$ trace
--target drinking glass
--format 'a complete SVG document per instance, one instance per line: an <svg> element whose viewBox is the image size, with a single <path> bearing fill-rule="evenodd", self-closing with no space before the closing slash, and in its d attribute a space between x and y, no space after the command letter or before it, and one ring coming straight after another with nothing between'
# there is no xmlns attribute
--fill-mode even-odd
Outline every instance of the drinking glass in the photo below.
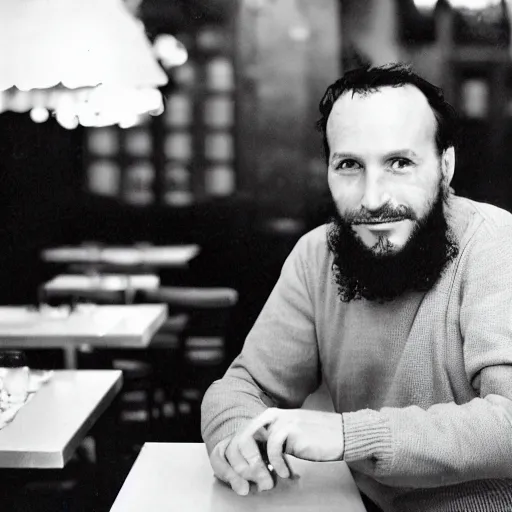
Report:
<svg viewBox="0 0 512 512"><path fill-rule="evenodd" d="M24 352L19 350L0 350L0 374L2 378L3 396L9 403L23 403L27 398L29 387L29 369L26 356Z"/></svg>

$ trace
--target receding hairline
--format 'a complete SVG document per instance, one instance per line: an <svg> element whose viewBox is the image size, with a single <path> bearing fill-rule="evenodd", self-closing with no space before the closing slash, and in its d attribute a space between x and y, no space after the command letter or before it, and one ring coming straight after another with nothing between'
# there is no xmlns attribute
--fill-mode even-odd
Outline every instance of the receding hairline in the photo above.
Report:
<svg viewBox="0 0 512 512"><path fill-rule="evenodd" d="M336 104L337 104L343 99L350 96L352 100L356 96L363 98L370 97L382 92L393 90L405 90L416 91L424 100L427 105L432 111L434 110L430 104L426 95L420 88L413 84L409 83L402 83L404 84L383 85L365 89L358 90L357 88L353 89L348 89L345 91L333 102L331 112L334 110Z"/></svg>
<svg viewBox="0 0 512 512"><path fill-rule="evenodd" d="M332 114L339 115L336 111L340 104L340 101L348 97L352 99L356 96L363 98L368 98L385 91L396 89L415 91L414 94L419 94L423 99L425 105L431 113L432 117L434 132L434 138L439 125L439 121L437 113L430 103L424 92L414 84L408 83L404 83L402 84L383 85L362 90L354 89L349 89L345 91L335 100L333 104L325 125L327 139L328 137L329 125L332 118Z"/></svg>

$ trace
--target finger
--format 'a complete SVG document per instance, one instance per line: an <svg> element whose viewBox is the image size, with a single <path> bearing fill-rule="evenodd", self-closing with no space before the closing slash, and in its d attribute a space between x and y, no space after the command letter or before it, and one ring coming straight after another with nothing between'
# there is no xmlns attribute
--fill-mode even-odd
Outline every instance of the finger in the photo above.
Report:
<svg viewBox="0 0 512 512"><path fill-rule="evenodd" d="M241 453L239 447L240 439L236 436L227 448L225 452L225 457L230 466L235 472L246 480L250 480L251 473L248 461L244 457Z"/></svg>
<svg viewBox="0 0 512 512"><path fill-rule="evenodd" d="M267 452L270 463L279 476L283 478L288 478L291 476L287 462L285 459L284 450L284 446L287 440L289 433L287 426L278 422L276 422L269 431L269 435L267 443Z"/></svg>
<svg viewBox="0 0 512 512"><path fill-rule="evenodd" d="M231 442L226 451L225 457L231 468L240 476L244 479L256 483L259 491L268 490L272 488L274 483L268 469L261 456L260 451L256 442L253 438L245 436L243 432Z"/></svg>
<svg viewBox="0 0 512 512"><path fill-rule="evenodd" d="M248 476L250 480L254 481L258 486L258 491L269 490L275 485L266 463L264 461L257 441L252 437L246 437L245 432L244 431L239 442L239 449L241 454L247 462L249 467L250 472Z"/></svg>
<svg viewBox="0 0 512 512"><path fill-rule="evenodd" d="M215 476L224 482L231 486L232 490L237 494L241 496L245 496L249 494L250 486L249 482L237 474L226 462L226 467L224 473L222 477L215 472Z"/></svg>
<svg viewBox="0 0 512 512"><path fill-rule="evenodd" d="M268 408L261 414L255 418L251 420L244 431L247 436L253 437L260 433L257 431L263 430L266 426L271 424L279 417L280 411L278 408Z"/></svg>
<svg viewBox="0 0 512 512"><path fill-rule="evenodd" d="M212 452L210 458L211 463L214 473L217 478L231 486L231 487L238 495L247 495L249 492L249 482L234 471L225 456L226 448L230 441L230 439L228 439L217 444L217 445Z"/></svg>

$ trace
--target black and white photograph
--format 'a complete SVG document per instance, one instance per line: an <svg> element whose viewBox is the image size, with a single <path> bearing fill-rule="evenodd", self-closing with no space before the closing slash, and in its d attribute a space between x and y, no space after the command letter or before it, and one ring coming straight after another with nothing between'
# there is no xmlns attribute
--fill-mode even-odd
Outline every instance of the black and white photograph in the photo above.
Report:
<svg viewBox="0 0 512 512"><path fill-rule="evenodd" d="M512 0L0 0L0 511L13 512L512 512Z"/></svg>

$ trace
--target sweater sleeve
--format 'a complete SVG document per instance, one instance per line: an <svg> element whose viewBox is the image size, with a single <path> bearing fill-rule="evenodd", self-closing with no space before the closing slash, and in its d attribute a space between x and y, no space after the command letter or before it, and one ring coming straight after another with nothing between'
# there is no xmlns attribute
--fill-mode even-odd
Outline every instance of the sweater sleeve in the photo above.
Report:
<svg viewBox="0 0 512 512"><path fill-rule="evenodd" d="M301 405L307 396L319 386L320 376L318 350L313 317L313 306L308 289L305 262L308 245L303 237L292 251L283 266L280 277L247 338L241 353L231 364L223 378L213 383L204 395L201 412L202 434L209 453L220 440L236 433L247 421L261 413L267 407L293 408Z"/></svg>
<svg viewBox="0 0 512 512"><path fill-rule="evenodd" d="M460 327L464 345L463 349L467 379L473 386L477 397L464 404L448 403L437 404L425 410L415 406L400 408L384 408L379 411L365 410L343 414L345 439L345 460L355 469L388 485L422 488L454 484L472 480L494 478L512 478L512 228L501 228L492 233L486 230L479 235L468 251L463 269L460 311Z"/></svg>

